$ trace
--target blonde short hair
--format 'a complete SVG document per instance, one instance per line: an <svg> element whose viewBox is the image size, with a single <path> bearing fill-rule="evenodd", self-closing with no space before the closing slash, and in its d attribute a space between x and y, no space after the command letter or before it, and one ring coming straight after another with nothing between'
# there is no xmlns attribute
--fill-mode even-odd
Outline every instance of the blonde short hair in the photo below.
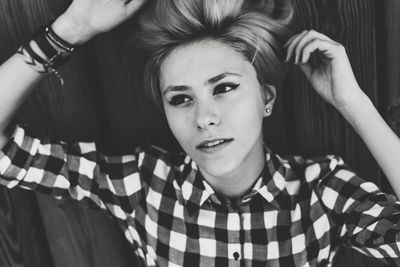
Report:
<svg viewBox="0 0 400 267"><path fill-rule="evenodd" d="M287 28L293 13L290 3L282 0L273 0L269 1L261 0L154 0L141 19L141 30L135 42L149 53L149 59L146 66L145 75L145 83L146 90L160 108L162 105L162 98L159 83L160 66L167 55L177 47L206 39L212 39L230 46L243 55L255 68L260 85L271 85L280 86L285 72L282 57L282 46L289 34ZM276 6L278 2L282 6Z"/></svg>

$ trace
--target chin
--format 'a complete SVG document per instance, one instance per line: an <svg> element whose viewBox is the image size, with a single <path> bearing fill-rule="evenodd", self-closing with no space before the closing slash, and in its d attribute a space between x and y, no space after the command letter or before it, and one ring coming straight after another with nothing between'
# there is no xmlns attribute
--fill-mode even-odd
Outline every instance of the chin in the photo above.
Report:
<svg viewBox="0 0 400 267"><path fill-rule="evenodd" d="M239 165L238 161L239 160L226 157L223 158L196 162L200 169L205 172L209 175L213 177L228 177L234 173L237 169Z"/></svg>

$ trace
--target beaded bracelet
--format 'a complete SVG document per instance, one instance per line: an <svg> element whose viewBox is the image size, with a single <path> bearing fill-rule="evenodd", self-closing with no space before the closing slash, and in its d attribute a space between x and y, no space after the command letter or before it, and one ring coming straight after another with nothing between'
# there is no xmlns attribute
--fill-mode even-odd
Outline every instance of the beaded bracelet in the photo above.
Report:
<svg viewBox="0 0 400 267"><path fill-rule="evenodd" d="M16 54L20 56L25 63L29 65L32 69L39 73L44 74L54 74L59 80L61 85L65 84L64 83L64 80L57 70L47 65L41 57L34 52L29 43L26 44L21 46L17 50Z"/></svg>
<svg viewBox="0 0 400 267"><path fill-rule="evenodd" d="M70 59L71 53L75 51L77 47L70 44L57 35L51 28L51 26L54 21L50 21L49 23L39 28L33 35L32 40L23 45L18 49L17 54L20 54L25 62L29 65L36 71L40 73L46 74L51 73L55 74L59 79L61 84L63 85L64 81L63 79L55 69L65 64ZM45 56L45 58L39 55L32 49L31 44L32 41L35 42L41 51Z"/></svg>

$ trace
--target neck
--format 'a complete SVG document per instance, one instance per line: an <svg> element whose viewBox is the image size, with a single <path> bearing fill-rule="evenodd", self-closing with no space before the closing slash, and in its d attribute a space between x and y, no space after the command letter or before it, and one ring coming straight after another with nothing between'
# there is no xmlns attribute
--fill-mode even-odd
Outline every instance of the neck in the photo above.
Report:
<svg viewBox="0 0 400 267"><path fill-rule="evenodd" d="M224 176L214 177L201 170L200 170L202 174L205 179L213 188L216 191L228 198L238 198L246 194L253 186L263 169L265 162L265 156L262 139L260 139L253 147L246 157L238 167L230 173Z"/></svg>

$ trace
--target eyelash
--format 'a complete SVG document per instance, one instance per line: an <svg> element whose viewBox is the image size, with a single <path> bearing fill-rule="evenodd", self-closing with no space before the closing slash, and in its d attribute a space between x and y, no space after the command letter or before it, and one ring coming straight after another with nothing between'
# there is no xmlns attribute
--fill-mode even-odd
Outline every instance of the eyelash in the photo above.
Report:
<svg viewBox="0 0 400 267"><path fill-rule="evenodd" d="M213 95L216 95L226 93L236 89L237 88L238 88L240 84L228 83L223 83L216 86L213 91ZM173 96L169 102L170 105L176 106L184 104L188 102L189 101L185 101L185 99L189 99L190 101L190 97L187 95L184 94L181 94ZM226 89L227 87L231 88L227 90ZM222 89L222 90L219 89L223 88Z"/></svg>
<svg viewBox="0 0 400 267"><path fill-rule="evenodd" d="M232 90L235 90L239 85L240 84L228 83L224 83L217 85L214 90L213 95L217 94L216 91L221 87L225 89L226 87L230 87L231 89L223 91L222 93L224 93L228 92Z"/></svg>

